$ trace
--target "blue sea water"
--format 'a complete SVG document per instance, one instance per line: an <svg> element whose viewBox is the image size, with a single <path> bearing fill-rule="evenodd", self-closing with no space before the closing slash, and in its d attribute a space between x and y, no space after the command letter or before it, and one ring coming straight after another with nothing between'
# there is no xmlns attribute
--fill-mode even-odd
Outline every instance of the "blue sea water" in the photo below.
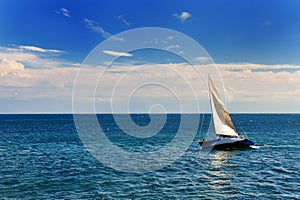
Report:
<svg viewBox="0 0 300 200"><path fill-rule="evenodd" d="M256 143L255 147L247 150L221 151L212 151L204 155L197 143L198 135L194 140L183 156L171 164L155 171L144 173L123 172L107 167L90 154L81 141L75 127L72 115L49 114L26 115L0 115L0 199L142 199L300 199L300 163L300 115L296 114L233 114L232 117L238 130L246 132L249 138ZM182 115L167 115L165 127L156 135L150 138L136 139L125 134L115 123L111 115L98 115L101 126L109 139L121 148L131 151L151 150L168 144L176 134ZM148 124L150 119L148 115L132 115L133 120L139 125L144 126ZM204 125L198 130L207 131L210 120L210 115L204 115Z"/></svg>

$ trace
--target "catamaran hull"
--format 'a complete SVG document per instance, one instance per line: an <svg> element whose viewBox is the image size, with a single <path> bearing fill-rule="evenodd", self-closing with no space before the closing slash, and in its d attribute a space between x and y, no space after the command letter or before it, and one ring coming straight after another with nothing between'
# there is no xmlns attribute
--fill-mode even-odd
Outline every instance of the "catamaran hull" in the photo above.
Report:
<svg viewBox="0 0 300 200"><path fill-rule="evenodd" d="M200 140L199 143L203 150L210 150L214 149L221 150L241 149L251 148L249 147L252 145L254 145L255 144L251 141L247 139L235 140L224 141L219 139L214 140L202 142Z"/></svg>

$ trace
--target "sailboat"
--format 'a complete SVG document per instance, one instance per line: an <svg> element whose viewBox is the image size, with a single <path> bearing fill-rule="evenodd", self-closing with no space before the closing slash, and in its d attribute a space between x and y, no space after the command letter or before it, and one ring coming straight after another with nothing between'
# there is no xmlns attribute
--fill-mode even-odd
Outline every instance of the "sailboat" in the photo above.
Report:
<svg viewBox="0 0 300 200"><path fill-rule="evenodd" d="M221 150L236 149L248 148L255 143L251 141L244 135L239 135L236 130L225 106L210 76L208 78L209 92L210 102L212 114L214 129L215 134L217 138L212 140L207 140L203 139L198 141L203 150L217 149Z"/></svg>

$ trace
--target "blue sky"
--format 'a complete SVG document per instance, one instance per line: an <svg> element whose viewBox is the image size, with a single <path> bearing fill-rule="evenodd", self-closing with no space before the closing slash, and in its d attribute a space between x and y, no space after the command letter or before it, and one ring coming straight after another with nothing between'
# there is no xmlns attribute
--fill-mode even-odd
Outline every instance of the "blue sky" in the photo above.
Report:
<svg viewBox="0 0 300 200"><path fill-rule="evenodd" d="M205 1L191 0L158 1L154 0L132 1L70 1L64 0L34 1L30 0L24 1L9 0L0 2L0 45L12 45L10 44L40 46L46 48L60 49L68 53L65 58L78 62L82 61L86 54L100 42L105 39L98 34L87 29L83 19L89 19L97 22L107 33L114 34L132 28L148 26L155 26L173 29L189 35L203 45L216 62L249 62L269 64L300 64L299 54L300 50L300 1L272 1L260 0L256 1L220 0ZM185 11L193 15L182 24L173 14L179 14ZM57 13L62 8L68 9L70 18ZM122 19L126 20L129 24L122 23Z"/></svg>
<svg viewBox="0 0 300 200"><path fill-rule="evenodd" d="M300 2L296 0L281 1L277 0L212 0L208 1L190 0L158 0L128 1L116 0L102 1L80 0L46 0L42 1L34 0L21 1L17 0L1 0L0 5L0 58L2 62L4 72L0 81L2 89L0 112L59 112L71 112L71 95L72 81L79 65L94 47L111 35L134 28L145 27L162 27L172 29L186 34L201 44L217 64L228 69L227 64L234 63L236 68L230 72L252 73L248 85L252 85L256 82L263 85L263 76L267 77L268 72L274 72L271 77L284 81L268 83L276 88L287 80L292 80L291 85L297 84L296 80L298 75L300 62ZM263 98L260 104L253 101L249 103L246 98L233 101L229 106L235 112L247 112L253 110L259 112L299 112L298 95L299 89L294 85L293 90L288 91L292 100L291 106L285 109L288 98L274 103L271 98ZM29 69L48 68L55 69L51 73L56 74L55 70L71 74L70 82L64 83L64 78L50 82L46 71L38 73ZM230 93L230 87L234 92L233 74L225 74L225 82ZM52 95L56 95L63 91L68 94L65 99L48 99L45 91ZM271 97L286 96L283 92L291 86L287 85ZM22 77L23 84L22 88L16 83L21 81L10 74L18 74L18 78ZM21 92L25 92L33 97L25 97ZM63 86L63 90L56 90L57 85ZM34 98L42 93L46 95L40 98ZM263 95L265 91L258 91L259 95ZM74 71L69 73L68 68ZM27 77L35 77L34 80ZM13 73L9 67L13 68Z"/></svg>

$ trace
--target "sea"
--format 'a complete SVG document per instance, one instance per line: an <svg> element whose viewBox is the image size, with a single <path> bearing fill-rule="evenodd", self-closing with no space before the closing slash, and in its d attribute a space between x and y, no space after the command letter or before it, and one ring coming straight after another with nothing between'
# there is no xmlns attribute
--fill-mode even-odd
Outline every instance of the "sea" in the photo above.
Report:
<svg viewBox="0 0 300 200"><path fill-rule="evenodd" d="M232 118L238 132L246 134L249 139L256 143L251 149L239 150L220 150L202 151L196 140L210 131L211 118L209 114L200 115L199 125L192 139L185 149L175 145L170 152L170 157L176 154L176 160L167 163L167 153L160 154L158 159L152 160L156 157L137 157L137 162L126 162L127 158L121 157L125 151L134 157L137 153L146 153L142 155L154 155L173 141L177 142L181 139L176 137L183 116L179 114L167 114L162 128L154 135L140 135L136 137L127 133L130 128L130 124L126 131L119 127L113 115L107 114L100 114L95 117L99 120L99 127L103 132L109 144L117 147L112 151L104 149L90 149L76 128L72 114L1 114L0 119L0 199L214 199L300 199L300 114L231 114ZM151 134L151 127L155 130L155 126L146 127L151 121L151 117L147 114L133 114L129 116L137 127L148 128L147 132ZM112 158L110 163L101 158ZM141 162L147 170L141 170Z"/></svg>

